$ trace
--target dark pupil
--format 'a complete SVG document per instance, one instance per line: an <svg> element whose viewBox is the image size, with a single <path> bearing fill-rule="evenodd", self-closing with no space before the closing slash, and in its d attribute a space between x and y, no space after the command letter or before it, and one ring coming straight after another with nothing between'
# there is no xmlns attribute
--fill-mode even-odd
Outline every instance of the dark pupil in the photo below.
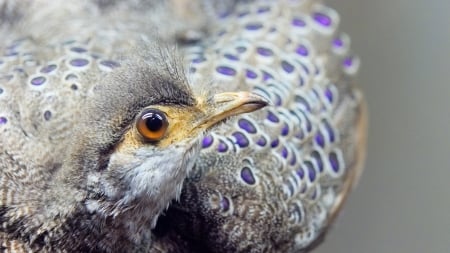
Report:
<svg viewBox="0 0 450 253"><path fill-rule="evenodd" d="M158 114L153 113L147 118L145 123L149 131L158 131L162 128L163 124L163 120L162 116Z"/></svg>

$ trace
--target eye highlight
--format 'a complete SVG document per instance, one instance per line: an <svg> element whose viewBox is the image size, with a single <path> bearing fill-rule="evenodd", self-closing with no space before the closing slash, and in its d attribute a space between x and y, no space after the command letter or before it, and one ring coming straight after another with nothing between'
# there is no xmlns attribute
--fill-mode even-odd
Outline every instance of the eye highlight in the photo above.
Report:
<svg viewBox="0 0 450 253"><path fill-rule="evenodd" d="M169 124L165 113L159 110L153 109L148 109L143 112L139 117L136 124L136 127L139 133L148 141L152 142L161 140L165 134Z"/></svg>

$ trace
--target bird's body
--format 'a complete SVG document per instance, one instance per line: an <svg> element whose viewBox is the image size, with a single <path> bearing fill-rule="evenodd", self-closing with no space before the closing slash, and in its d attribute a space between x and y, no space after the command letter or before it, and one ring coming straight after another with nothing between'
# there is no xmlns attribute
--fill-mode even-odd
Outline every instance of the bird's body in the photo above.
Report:
<svg viewBox="0 0 450 253"><path fill-rule="evenodd" d="M307 1L257 1L218 6L198 4L191 11L183 9L185 0L166 5L149 0L143 5L100 1L73 6L55 5L28 18L26 12L2 27L7 38L0 46L0 113L0 248L11 252L31 250L55 251L246 252L303 252L319 240L329 227L359 175L364 158L365 126L364 101L353 80L359 64L358 59L350 53L348 36L337 31L339 17L334 11L313 0ZM133 123L141 111L149 108L164 112L170 122L166 135L156 143L143 141ZM214 128L202 138L202 132L229 116L257 109L262 100L216 92L250 91L271 99L272 105L259 111L233 118ZM172 53L172 42L198 40ZM196 15L208 10L204 17ZM233 100L245 102L229 104Z"/></svg>

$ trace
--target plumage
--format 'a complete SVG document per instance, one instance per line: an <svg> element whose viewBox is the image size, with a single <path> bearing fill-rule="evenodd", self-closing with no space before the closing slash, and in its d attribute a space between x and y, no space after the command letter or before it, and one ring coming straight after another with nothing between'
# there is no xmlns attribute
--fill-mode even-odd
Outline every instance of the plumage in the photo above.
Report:
<svg viewBox="0 0 450 253"><path fill-rule="evenodd" d="M31 8L8 1L0 1L0 13L5 12L2 28L7 39L0 46L0 219L0 247L7 252L42 251L234 252L306 252L318 244L328 230L360 175L365 157L366 116L364 98L354 82L360 60L351 52L349 37L338 30L339 16L335 11L316 0L278 1L96 1L77 4L58 1L46 8L39 8L45 1L26 2ZM136 129L135 121L148 108L163 112L170 120L167 134L156 142L144 141ZM240 114L262 108L266 103L262 96L271 101L270 106L248 114Z"/></svg>

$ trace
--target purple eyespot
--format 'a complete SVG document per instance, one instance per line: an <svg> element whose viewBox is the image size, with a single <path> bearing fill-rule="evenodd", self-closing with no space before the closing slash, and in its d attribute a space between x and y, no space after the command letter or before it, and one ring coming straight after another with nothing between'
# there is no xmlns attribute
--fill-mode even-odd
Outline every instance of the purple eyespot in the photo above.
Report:
<svg viewBox="0 0 450 253"><path fill-rule="evenodd" d="M219 141L219 146L218 144L217 150L222 153L227 151L228 149L228 145L222 141Z"/></svg>
<svg viewBox="0 0 450 253"><path fill-rule="evenodd" d="M353 64L353 59L352 57L348 57L343 60L343 65L346 67L351 67Z"/></svg>
<svg viewBox="0 0 450 253"><path fill-rule="evenodd" d="M70 50L73 52L79 53L83 53L87 52L87 50L83 48L79 47L72 47Z"/></svg>
<svg viewBox="0 0 450 253"><path fill-rule="evenodd" d="M220 202L221 210L222 208L223 212L227 212L229 210L230 206L230 202L228 198L226 197L222 197L221 201Z"/></svg>
<svg viewBox="0 0 450 253"><path fill-rule="evenodd" d="M323 26L327 27L331 26L332 22L331 18L327 15L323 13L317 12L316 11L313 15L313 18L315 21Z"/></svg>
<svg viewBox="0 0 450 253"><path fill-rule="evenodd" d="M263 71L263 80L266 81L270 79L274 79L272 75L265 71Z"/></svg>
<svg viewBox="0 0 450 253"><path fill-rule="evenodd" d="M250 78L251 79L256 79L257 77L257 75L254 71L250 70L246 70L246 77Z"/></svg>
<svg viewBox="0 0 450 253"><path fill-rule="evenodd" d="M317 151L313 151L311 155L316 161L320 172L322 172L324 168L322 158L319 152Z"/></svg>
<svg viewBox="0 0 450 253"><path fill-rule="evenodd" d="M268 111L267 119L272 122L277 123L279 122L279 118L273 113L274 112Z"/></svg>
<svg viewBox="0 0 450 253"><path fill-rule="evenodd" d="M87 59L77 58L78 59L73 59L68 63L72 66L77 67L81 67L85 66L89 64L89 61Z"/></svg>
<svg viewBox="0 0 450 253"><path fill-rule="evenodd" d="M309 55L308 49L303 45L299 45L296 49L296 53L300 55L305 57Z"/></svg>
<svg viewBox="0 0 450 253"><path fill-rule="evenodd" d="M335 152L331 152L329 155L329 160L331 167L335 173L339 172L340 168L338 158L337 159L337 154Z"/></svg>
<svg viewBox="0 0 450 253"><path fill-rule="evenodd" d="M264 26L260 23L250 23L246 25L245 24L245 29L252 31L258 30L262 28Z"/></svg>
<svg viewBox="0 0 450 253"><path fill-rule="evenodd" d="M202 141L202 148L207 148L211 146L214 140L213 137L214 136L208 135L204 137Z"/></svg>
<svg viewBox="0 0 450 253"><path fill-rule="evenodd" d="M41 68L40 72L43 73L47 74L48 73L52 72L53 71L57 68L57 65L53 64L51 64L46 66L42 68Z"/></svg>
<svg viewBox="0 0 450 253"><path fill-rule="evenodd" d="M233 68L225 66L220 66L216 68L216 70L217 72L222 74L224 75L231 76L235 76L236 74L236 70L233 69Z"/></svg>
<svg viewBox="0 0 450 253"><path fill-rule="evenodd" d="M286 159L287 158L289 153L286 147L283 146L282 151L281 149L281 154L284 159Z"/></svg>
<svg viewBox="0 0 450 253"><path fill-rule="evenodd" d="M1 116L0 119L0 125L5 125L8 121L6 117Z"/></svg>
<svg viewBox="0 0 450 253"><path fill-rule="evenodd" d="M237 61L240 59L236 56L231 54L224 54L224 57L230 60Z"/></svg>
<svg viewBox="0 0 450 253"><path fill-rule="evenodd" d="M46 82L46 78L43 76L39 76L37 77L33 77L35 78L31 79L31 84L35 86L39 86L45 83Z"/></svg>
<svg viewBox="0 0 450 253"><path fill-rule="evenodd" d="M264 7L260 7L257 9L257 13L265 13L270 11L271 10L270 6L262 6Z"/></svg>
<svg viewBox="0 0 450 253"><path fill-rule="evenodd" d="M335 38L333 41L333 46L337 48L341 48L345 45L344 44L343 40L339 38Z"/></svg>
<svg viewBox="0 0 450 253"><path fill-rule="evenodd" d="M245 135L243 133L239 132L235 132L231 135L236 139L236 144L238 144L241 148L248 147L249 143L249 141Z"/></svg>
<svg viewBox="0 0 450 253"><path fill-rule="evenodd" d="M256 181L252 172L250 168L246 167L244 167L241 171L241 177L245 183L250 184L248 185L253 185L257 182Z"/></svg>
<svg viewBox="0 0 450 253"><path fill-rule="evenodd" d="M307 161L304 163L308 171L308 175L311 182L315 182L314 181L316 178L316 172L311 162Z"/></svg>
<svg viewBox="0 0 450 253"><path fill-rule="evenodd" d="M268 57L273 55L274 54L272 50L268 48L262 47L258 47L257 49L257 53L260 55Z"/></svg>
<svg viewBox="0 0 450 253"><path fill-rule="evenodd" d="M329 102L332 103L333 101L333 94L330 88L331 87L327 87L324 92L325 95Z"/></svg>
<svg viewBox="0 0 450 253"><path fill-rule="evenodd" d="M44 116L43 114L45 120L48 121L51 119L52 115L51 111L48 111L48 110L44 112Z"/></svg>
<svg viewBox="0 0 450 253"><path fill-rule="evenodd" d="M281 130L281 135L283 136L287 136L289 133L289 128L288 124L284 124L283 128Z"/></svg>
<svg viewBox="0 0 450 253"><path fill-rule="evenodd" d="M266 145L267 143L267 139L266 141L265 137L261 136L257 141L256 143L258 143L256 144L262 147Z"/></svg>
<svg viewBox="0 0 450 253"><path fill-rule="evenodd" d="M305 175L305 174L304 170L302 166L301 166L296 170L296 174L301 178L299 179L303 179Z"/></svg>
<svg viewBox="0 0 450 253"><path fill-rule="evenodd" d="M108 67L112 69L119 67L120 67L120 63L116 62L117 61L107 60L104 60L100 61L100 64L104 66Z"/></svg>
<svg viewBox="0 0 450 253"><path fill-rule="evenodd" d="M282 67L284 71L288 73L292 73L294 71L294 67L293 65L286 61L282 61L281 64Z"/></svg>
<svg viewBox="0 0 450 253"><path fill-rule="evenodd" d="M253 134L257 132L256 128L249 120L242 118L238 120L238 123L239 127L249 133L251 133Z"/></svg>
<svg viewBox="0 0 450 253"><path fill-rule="evenodd" d="M291 23L294 26L298 27L302 27L306 26L306 25L305 21L299 18L294 18Z"/></svg>
<svg viewBox="0 0 450 253"><path fill-rule="evenodd" d="M319 146L323 148L325 145L325 140L323 134L319 131L318 130L315 136L315 141Z"/></svg>
<svg viewBox="0 0 450 253"><path fill-rule="evenodd" d="M279 139L278 138L274 140L271 142L271 147L274 148L278 146L279 144Z"/></svg>

